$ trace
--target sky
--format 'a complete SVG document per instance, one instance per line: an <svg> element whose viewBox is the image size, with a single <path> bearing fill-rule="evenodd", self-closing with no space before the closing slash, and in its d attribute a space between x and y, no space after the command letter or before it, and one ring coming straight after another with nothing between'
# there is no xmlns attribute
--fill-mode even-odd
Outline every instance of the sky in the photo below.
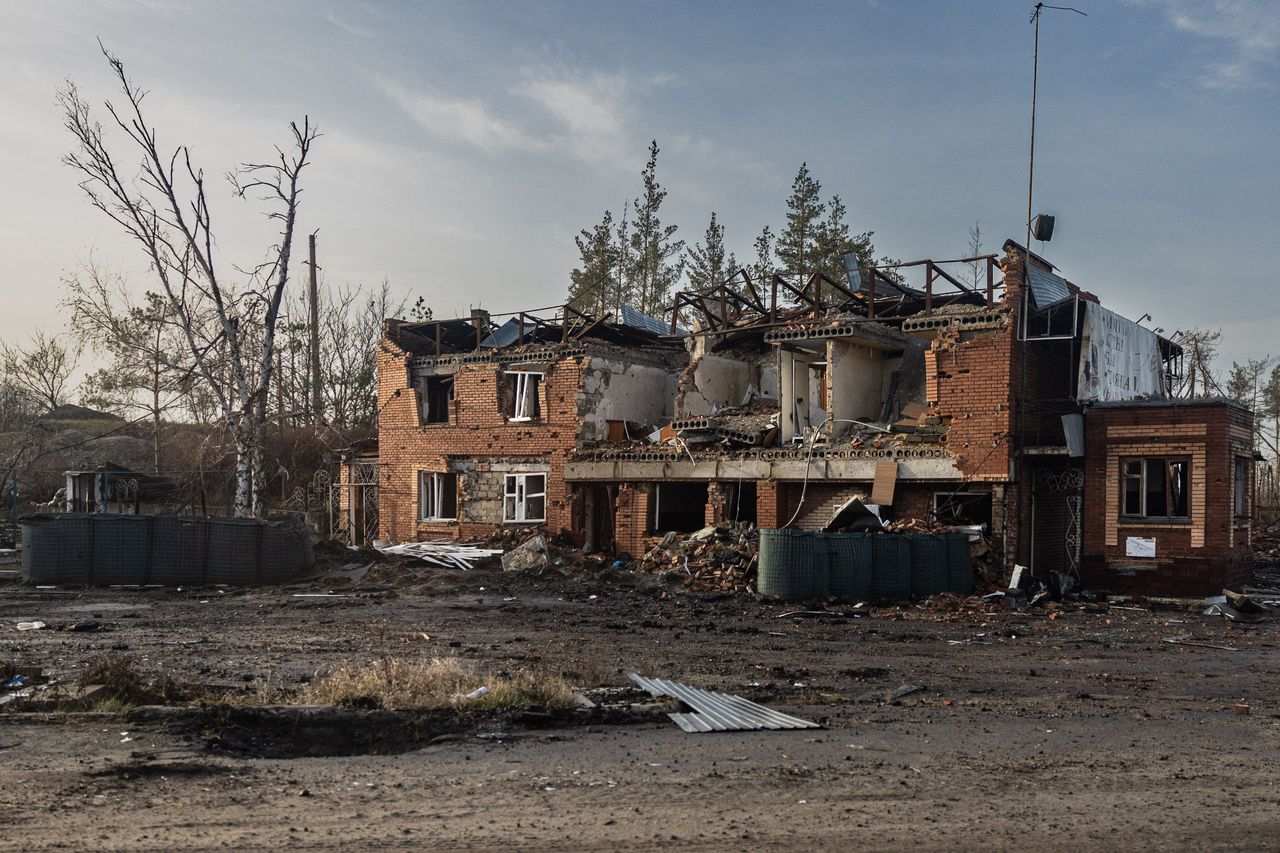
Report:
<svg viewBox="0 0 1280 853"><path fill-rule="evenodd" d="M318 230L319 258L328 282L373 286L386 279L399 297L425 300L440 318L465 315L473 305L499 312L560 304L578 255L572 237L637 194L650 139L661 147L657 174L669 193L661 214L689 244L701 240L712 210L725 225L728 246L746 260L761 226L782 227L789 187L801 163L845 202L853 231L873 230L877 253L902 259L959 257L977 221L988 252L1025 233L1033 33L1027 1L769 2L243 2L0 0L0 340L19 344L33 329L62 330L61 281L93 255L140 291L154 287L140 249L87 203L62 156L72 147L54 96L69 79L98 105L114 93L99 39L148 93L144 105L165 146L187 145L207 174L220 175L288 143L288 123L308 115L323 131L303 180L300 234ZM1057 216L1057 229L1042 254L1114 310L1170 333L1193 326L1223 329L1223 361L1279 352L1274 264L1280 176L1280 10L1269 0L1069 0L1088 15L1047 9L1041 22L1034 209ZM215 183L211 196L221 254L243 268L260 260L276 235L259 207Z"/></svg>

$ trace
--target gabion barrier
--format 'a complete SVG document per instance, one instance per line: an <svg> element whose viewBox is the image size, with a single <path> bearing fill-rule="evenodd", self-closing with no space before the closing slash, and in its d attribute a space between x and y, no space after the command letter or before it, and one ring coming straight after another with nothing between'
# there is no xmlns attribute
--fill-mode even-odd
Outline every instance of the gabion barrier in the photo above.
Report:
<svg viewBox="0 0 1280 853"><path fill-rule="evenodd" d="M794 600L833 596L847 600L901 600L927 597L944 591L969 595L975 586L968 542L966 534L910 535L851 533L819 533L787 529L761 529L757 585L759 593Z"/></svg>
<svg viewBox="0 0 1280 853"><path fill-rule="evenodd" d="M46 585L257 585L287 582L308 571L314 564L313 547L304 517L294 514L280 520L70 513L29 515L21 518L23 576L28 583Z"/></svg>

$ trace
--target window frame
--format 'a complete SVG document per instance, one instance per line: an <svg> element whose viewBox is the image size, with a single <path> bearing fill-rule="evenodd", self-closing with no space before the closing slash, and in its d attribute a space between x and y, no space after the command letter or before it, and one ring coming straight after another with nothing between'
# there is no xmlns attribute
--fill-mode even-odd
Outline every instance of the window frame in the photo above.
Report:
<svg viewBox="0 0 1280 853"><path fill-rule="evenodd" d="M452 424L453 418L453 402L455 398L456 376L428 376L423 378L421 386L422 399L421 406L421 422L423 426L439 426ZM448 384L443 394L443 418L433 417L434 411L431 404L433 398L432 387L433 383L438 386Z"/></svg>
<svg viewBox="0 0 1280 853"><path fill-rule="evenodd" d="M547 499L547 471L529 472L509 473L504 476L503 501L503 524L513 524L541 523L546 521ZM536 518L529 517L528 506L530 498L542 498L542 515ZM542 478L541 491L531 492L528 488L528 481L532 478ZM508 512L508 502L509 498L511 502L511 513Z"/></svg>
<svg viewBox="0 0 1280 853"><path fill-rule="evenodd" d="M1126 521L1177 522L1189 522L1192 516L1191 498L1191 457L1182 455L1165 456L1126 456L1119 459L1119 506L1121 519ZM1153 516L1147 512L1149 465L1160 462L1164 463L1164 494L1166 513ZM1173 468L1174 464L1181 464L1185 472L1184 495L1186 506L1186 514L1172 514L1168 511L1174 507ZM1136 476L1139 484L1139 512L1129 513L1127 506L1128 484ZM1136 463L1141 467L1136 475L1128 471L1131 463Z"/></svg>
<svg viewBox="0 0 1280 853"><path fill-rule="evenodd" d="M1232 499L1233 504L1232 511L1233 521L1238 524L1250 522L1251 501L1250 487L1252 478L1250 474L1250 457L1236 455L1233 462Z"/></svg>
<svg viewBox="0 0 1280 853"><path fill-rule="evenodd" d="M418 520L422 522L456 522L458 518L458 475L453 472L441 472L419 471L418 484ZM427 502L431 504L430 508L433 513L438 512L444 500L444 490L445 478L452 478L454 511L453 517L427 513Z"/></svg>
<svg viewBox="0 0 1280 853"><path fill-rule="evenodd" d="M510 411L503 411L509 422L534 422L542 420L541 390L545 381L544 371L524 370L505 370L502 375L511 382L509 389ZM529 376L537 377L532 395L528 392ZM533 414L526 412L526 404L532 400Z"/></svg>

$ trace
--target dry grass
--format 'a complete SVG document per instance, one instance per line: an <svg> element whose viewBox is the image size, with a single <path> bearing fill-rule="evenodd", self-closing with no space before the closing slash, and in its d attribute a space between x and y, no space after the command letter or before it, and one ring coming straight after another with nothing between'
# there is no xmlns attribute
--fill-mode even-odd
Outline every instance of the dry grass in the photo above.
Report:
<svg viewBox="0 0 1280 853"><path fill-rule="evenodd" d="M105 685L108 692L107 700L111 700L121 708L146 704L173 704L187 699L181 688L167 676L146 678L137 670L134 660L127 655L109 654L90 659L79 675L78 682L82 685Z"/></svg>
<svg viewBox="0 0 1280 853"><path fill-rule="evenodd" d="M491 709L528 705L544 708L565 708L573 704L573 693L569 684L558 675L526 671L519 671L506 675L484 675L475 673L456 658L438 659L422 662L387 657L364 664L344 664L320 676L300 697L301 701L316 704L401 710L453 707L473 709ZM487 688L488 693L475 699L465 699L466 695L482 687Z"/></svg>

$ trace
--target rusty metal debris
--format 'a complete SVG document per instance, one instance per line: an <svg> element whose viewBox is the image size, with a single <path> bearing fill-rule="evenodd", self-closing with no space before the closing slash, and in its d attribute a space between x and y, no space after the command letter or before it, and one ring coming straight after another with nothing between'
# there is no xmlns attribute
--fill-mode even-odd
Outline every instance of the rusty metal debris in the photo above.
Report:
<svg viewBox="0 0 1280 853"><path fill-rule="evenodd" d="M667 696L678 700L693 709L694 713L671 713L667 715L683 730L690 733L716 731L742 731L822 728L819 724L781 713L738 696L699 689L666 679L650 679L635 673L629 673L627 677L638 686L655 696Z"/></svg>

